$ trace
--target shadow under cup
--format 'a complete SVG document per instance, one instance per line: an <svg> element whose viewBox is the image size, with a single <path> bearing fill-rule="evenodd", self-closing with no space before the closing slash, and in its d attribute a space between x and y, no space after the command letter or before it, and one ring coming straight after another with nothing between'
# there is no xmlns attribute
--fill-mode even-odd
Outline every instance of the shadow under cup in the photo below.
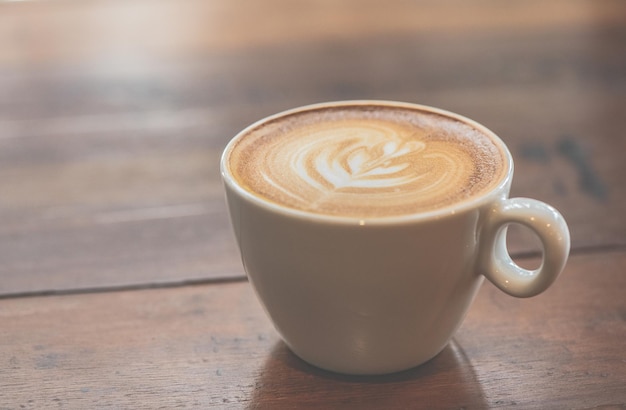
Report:
<svg viewBox="0 0 626 410"><path fill-rule="evenodd" d="M538 201L524 198L508 199L513 169L511 156L503 142L483 126L461 116L432 108L410 104L368 101L331 103L305 107L270 117L252 126L301 111L323 109L330 106L402 106L424 113L431 112L465 122L490 137L506 156L504 176L487 192L454 205L433 211L385 218L336 217L297 210L271 202L245 188L230 172L229 155L236 141L246 137L248 129L236 136L225 149L221 164L226 196L233 228L249 280L276 328L289 348L305 361L327 370L351 374L384 374L408 369L428 361L443 349L461 323L484 278L488 278L504 291L518 297L532 296L545 290L561 272L569 251L569 234L564 220L554 208ZM506 249L506 225L519 222L534 231L543 243L544 255L542 265L535 271L523 270L512 261Z"/></svg>

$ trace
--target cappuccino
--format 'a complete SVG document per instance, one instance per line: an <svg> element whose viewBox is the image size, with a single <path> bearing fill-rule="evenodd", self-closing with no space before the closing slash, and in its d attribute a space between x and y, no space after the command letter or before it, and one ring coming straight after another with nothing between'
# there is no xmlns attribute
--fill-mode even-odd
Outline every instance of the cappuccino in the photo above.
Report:
<svg viewBox="0 0 626 410"><path fill-rule="evenodd" d="M253 195L278 205L309 213L356 218L380 218L428 212L470 200L491 190L500 183L508 171L507 158L495 136L466 120L416 106L370 102L351 102L307 107L271 117L246 129L230 143L225 155L229 170L239 185Z"/></svg>

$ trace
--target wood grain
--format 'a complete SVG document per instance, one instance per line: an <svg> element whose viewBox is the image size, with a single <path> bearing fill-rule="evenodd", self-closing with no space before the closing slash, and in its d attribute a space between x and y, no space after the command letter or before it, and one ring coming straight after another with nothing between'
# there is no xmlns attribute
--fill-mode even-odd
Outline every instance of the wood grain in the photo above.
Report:
<svg viewBox="0 0 626 410"><path fill-rule="evenodd" d="M297 358L281 343L246 282L138 291L10 299L0 300L0 408L88 407L143 408L186 406L225 408L487 408L513 407L528 409L565 408L620 408L626 405L626 370L623 347L626 339L626 304L624 300L626 252L575 256L563 275L551 289L538 297L522 300L507 296L488 283L483 286L467 318L449 346L431 362L410 371L383 377L348 377L317 370Z"/></svg>
<svg viewBox="0 0 626 410"><path fill-rule="evenodd" d="M91 60L104 63L112 59L132 59L147 53L157 56L180 56L212 51L250 50L287 41L294 42L353 39L370 34L378 35L393 32L455 32L493 30L513 31L582 25L598 22L613 24L623 21L623 5L618 1L602 1L600 5L583 1L558 0L546 4L540 0L500 2L480 0L470 5L461 0L442 3L434 1L395 1L382 5L374 0L338 3L330 0L300 2L296 8L287 0L273 0L259 5L242 0L205 2L200 0L190 0L182 4L166 0L136 1L129 5L122 1L95 0L88 3L72 0L65 0L49 3L32 3L4 4L0 16L0 38L4 39L0 64L19 65L53 64Z"/></svg>

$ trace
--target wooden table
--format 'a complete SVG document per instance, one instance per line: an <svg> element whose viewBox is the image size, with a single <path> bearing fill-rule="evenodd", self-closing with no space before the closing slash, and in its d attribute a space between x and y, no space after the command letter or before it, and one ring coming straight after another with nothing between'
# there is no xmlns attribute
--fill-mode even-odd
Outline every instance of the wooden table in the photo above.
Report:
<svg viewBox="0 0 626 410"><path fill-rule="evenodd" d="M626 408L626 2L620 1L348 1L138 0L61 0L0 3L0 409L41 408L303 408ZM455 111L480 121L498 133L511 148L517 165L512 195L535 197L559 208L570 224L573 249L564 274L551 289L537 297L523 300L508 297L486 282L460 330L446 349L429 363L410 371L383 377L346 377L317 370L294 357L281 342L248 286L230 231L218 171L218 158L227 141L244 126L269 114L308 103L357 98L389 99L423 103ZM536 266L540 255L533 234L514 228L508 237L511 251L522 266Z"/></svg>

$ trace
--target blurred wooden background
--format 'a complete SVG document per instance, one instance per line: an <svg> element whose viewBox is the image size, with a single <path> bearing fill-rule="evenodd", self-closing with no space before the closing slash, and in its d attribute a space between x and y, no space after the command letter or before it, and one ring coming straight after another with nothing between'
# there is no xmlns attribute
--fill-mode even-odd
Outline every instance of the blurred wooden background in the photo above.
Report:
<svg viewBox="0 0 626 410"><path fill-rule="evenodd" d="M174 282L212 277L240 277L242 273L227 223L217 168L221 149L236 132L255 120L281 110L313 102L365 98L388 99L423 103L455 111L480 121L500 135L513 151L517 169L512 195L533 197L550 202L564 213L571 226L574 250L626 244L625 189L626 162L613 156L626 150L626 127L624 7L621 1L581 2L398 2L383 6L378 2L289 2L251 3L242 1L62 1L5 3L0 6L0 143L0 293ZM537 250L529 233L512 233L512 253L529 253Z"/></svg>

